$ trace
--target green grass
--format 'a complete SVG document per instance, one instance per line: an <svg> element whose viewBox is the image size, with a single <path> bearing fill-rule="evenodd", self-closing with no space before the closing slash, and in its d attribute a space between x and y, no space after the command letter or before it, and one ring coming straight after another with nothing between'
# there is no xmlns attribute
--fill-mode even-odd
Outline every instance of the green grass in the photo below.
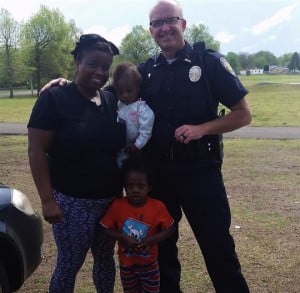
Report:
<svg viewBox="0 0 300 293"><path fill-rule="evenodd" d="M300 83L300 74L288 74L286 75L257 75L243 76L239 76L240 79L246 87L250 87L257 84L264 83Z"/></svg>
<svg viewBox="0 0 300 293"><path fill-rule="evenodd" d="M290 84L288 83L300 83L300 75L257 75L255 76L242 76L240 77L243 83L249 91L248 95L246 97L251 109L253 118L251 125L254 126L300 126L300 85ZM0 122L10 122L25 123L28 121L33 105L37 98L27 97L16 97L12 99L8 98L0 98Z"/></svg>
<svg viewBox="0 0 300 293"><path fill-rule="evenodd" d="M300 85L262 83L257 85L248 86L249 93L246 97L251 108L252 116L252 126L300 126Z"/></svg>
<svg viewBox="0 0 300 293"><path fill-rule="evenodd" d="M33 106L36 100L36 98L28 97L16 97L12 98L0 98L0 122L7 122L26 123L28 120Z"/></svg>
<svg viewBox="0 0 300 293"><path fill-rule="evenodd" d="M299 276L300 272L299 259L300 252L298 236L300 232L299 204L300 200L300 140L257 140L225 139L225 160L223 168L224 179L228 194L232 212L232 231L243 270L248 281L251 292L268 293L295 293L299 291L300 285ZM300 76L286 75L288 76L246 76L241 78L243 82L250 92L247 97L252 110L253 120L252 126L300 126L299 116L300 108L300 86L275 83L294 83L299 82ZM0 140L0 181L23 191L29 196L35 208L40 212L40 201L31 177L27 157L27 136L2 136ZM182 287L186 293L192 293L201 292L210 293L214 292L200 252L185 218L182 219L180 228L179 255L182 265ZM50 225L44 222L44 257L41 265L27 281L19 292L25 293L40 292L46 292L50 276L55 260L55 248ZM36 98L20 97L12 99L0 98L0 122L26 122ZM76 293L84 292L89 293L95 292L91 279L91 255L89 254L83 268L77 277ZM121 292L119 278L117 278L115 293ZM271 82L276 84L267 84Z"/></svg>
<svg viewBox="0 0 300 293"><path fill-rule="evenodd" d="M299 243L300 223L299 207L300 197L300 140L285 140L225 139L225 159L223 168L224 180L227 190L232 213L232 222L231 231L234 237L238 254L240 259L243 271L248 281L251 292L268 293L295 293L299 291L300 285L299 275L300 271L299 261L300 251ZM2 136L0 140L0 181L21 190L28 195L35 208L40 211L40 202L30 174L27 157L27 136ZM201 292L210 293L214 292L201 255L190 228L184 217L180 225L179 255L182 265L182 287L185 293L194 293ZM44 222L44 257L41 265L27 281L19 292L25 293L40 292L46 292L50 276L55 260L55 247L50 225ZM89 293L95 292L91 279L91 255L89 254L85 263L77 278L76 293L84 292ZM117 277L115 293L121 292L119 277Z"/></svg>

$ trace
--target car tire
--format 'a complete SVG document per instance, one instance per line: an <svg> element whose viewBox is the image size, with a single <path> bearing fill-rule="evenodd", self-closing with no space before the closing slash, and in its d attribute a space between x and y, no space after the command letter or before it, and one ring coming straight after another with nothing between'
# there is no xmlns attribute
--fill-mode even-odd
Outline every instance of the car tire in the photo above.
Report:
<svg viewBox="0 0 300 293"><path fill-rule="evenodd" d="M5 269L2 263L0 261L0 293L8 293L10 292L9 285L9 280Z"/></svg>

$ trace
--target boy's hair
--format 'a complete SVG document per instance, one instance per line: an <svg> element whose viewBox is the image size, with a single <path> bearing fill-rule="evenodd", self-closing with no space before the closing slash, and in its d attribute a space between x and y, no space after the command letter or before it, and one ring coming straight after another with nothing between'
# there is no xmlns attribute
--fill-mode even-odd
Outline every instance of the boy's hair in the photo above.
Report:
<svg viewBox="0 0 300 293"><path fill-rule="evenodd" d="M127 177L128 173L133 171L142 174L146 175L149 185L151 185L152 181L151 167L148 160L146 160L142 154L135 154L130 157L124 161L122 167L122 171L123 185L125 185L126 175Z"/></svg>
<svg viewBox="0 0 300 293"><path fill-rule="evenodd" d="M127 62L122 62L118 64L117 64L115 68L112 76L113 80L113 86L116 87L119 80L120 81L122 79L127 78L125 79L131 78L129 79L134 79L136 82L137 87L140 88L142 81L142 77L137 68L133 63Z"/></svg>

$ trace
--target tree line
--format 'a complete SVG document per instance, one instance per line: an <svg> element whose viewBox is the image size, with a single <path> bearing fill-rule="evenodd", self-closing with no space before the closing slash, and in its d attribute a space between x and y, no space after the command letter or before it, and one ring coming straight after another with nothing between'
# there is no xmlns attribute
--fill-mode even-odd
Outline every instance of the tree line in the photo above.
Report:
<svg viewBox="0 0 300 293"><path fill-rule="evenodd" d="M1 8L0 13L0 88L5 88L10 90L10 97L13 97L13 91L16 87L23 86L39 91L42 85L51 79L61 76L71 79L74 78L73 60L70 52L74 47L76 41L82 33L82 29L77 27L74 20L66 21L62 13L57 9L49 9L47 6L41 5L39 11L35 14L27 21L23 23L18 23L6 9ZM263 68L270 65L276 65L286 67L293 71L300 70L300 61L298 52L290 53L277 57L272 53L268 51L260 51L254 54L230 52L225 56L237 74L242 70L247 70L253 68ZM159 49L152 39L148 30L139 25L133 27L131 32L124 37L119 47L120 51L120 55L114 58L114 64L126 60L138 64L144 61L152 55L157 53ZM185 36L186 40L191 43L201 40L205 41L207 47L216 51L220 51L220 43L211 36L208 29L204 24L190 26L186 29Z"/></svg>

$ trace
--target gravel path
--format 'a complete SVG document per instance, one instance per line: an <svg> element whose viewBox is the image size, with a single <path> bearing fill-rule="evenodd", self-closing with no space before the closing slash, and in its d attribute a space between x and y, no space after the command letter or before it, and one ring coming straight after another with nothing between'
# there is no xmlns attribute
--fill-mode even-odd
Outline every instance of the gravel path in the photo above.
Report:
<svg viewBox="0 0 300 293"><path fill-rule="evenodd" d="M267 139L300 139L300 127L257 127L247 126L234 131L224 134L224 137L233 138L246 138ZM26 124L14 123L0 123L0 135L6 135L27 134L27 129Z"/></svg>

